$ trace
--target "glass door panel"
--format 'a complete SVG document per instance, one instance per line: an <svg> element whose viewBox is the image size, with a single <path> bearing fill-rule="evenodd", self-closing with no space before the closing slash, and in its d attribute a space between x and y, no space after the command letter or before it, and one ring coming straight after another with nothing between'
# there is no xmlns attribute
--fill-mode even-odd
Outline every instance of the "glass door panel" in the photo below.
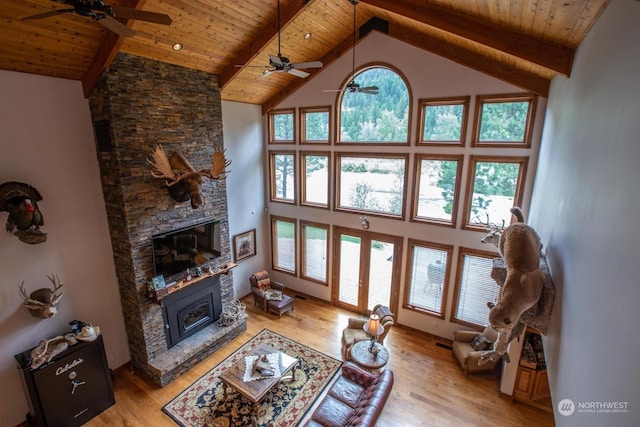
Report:
<svg viewBox="0 0 640 427"><path fill-rule="evenodd" d="M371 240L370 248L369 267L368 296L367 311L372 310L374 305L379 304L390 306L392 282L394 245L395 244L376 240Z"/></svg>
<svg viewBox="0 0 640 427"><path fill-rule="evenodd" d="M402 241L401 237L380 234L362 230L346 229L334 227L334 243L335 255L333 268L336 280L333 284L333 304L367 315L377 303L393 308L397 302L399 282Z"/></svg>
<svg viewBox="0 0 640 427"><path fill-rule="evenodd" d="M340 248L339 255L340 253L339 284L338 300L345 304L357 307L359 306L360 262L361 238L344 234L341 234L339 240Z"/></svg>

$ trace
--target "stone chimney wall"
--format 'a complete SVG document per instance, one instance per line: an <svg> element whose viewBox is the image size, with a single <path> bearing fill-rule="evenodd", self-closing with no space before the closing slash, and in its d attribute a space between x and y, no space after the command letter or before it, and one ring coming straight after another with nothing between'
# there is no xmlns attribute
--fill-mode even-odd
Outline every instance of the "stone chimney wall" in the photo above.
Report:
<svg viewBox="0 0 640 427"><path fill-rule="evenodd" d="M151 165L146 161L158 143L162 145L169 157L174 151L182 153L197 171L211 168L214 149L223 147L221 103L218 76L207 73L119 53L90 96L90 104L96 137L96 146L125 323L133 366L149 374L159 385L164 385L241 331L210 331L206 334L199 333L187 339L183 348L168 350L165 337L162 307L147 296L147 287L154 274L151 235L190 226L208 219L220 219L222 256L215 261L217 265L231 261L226 190L225 182L204 178L201 187L205 203L195 210L188 202L178 203L169 196L164 180L151 177ZM231 276L221 275L222 305L233 301L233 288Z"/></svg>

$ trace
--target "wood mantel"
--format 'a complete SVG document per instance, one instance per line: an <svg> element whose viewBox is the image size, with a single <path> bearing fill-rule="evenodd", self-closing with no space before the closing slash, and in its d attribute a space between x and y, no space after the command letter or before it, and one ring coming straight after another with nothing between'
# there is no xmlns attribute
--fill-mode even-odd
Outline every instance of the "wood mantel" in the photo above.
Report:
<svg viewBox="0 0 640 427"><path fill-rule="evenodd" d="M199 276L194 276L189 280L180 280L175 283L171 284L160 290L153 290L149 292L149 297L162 306L162 300L169 295L196 283L206 278L213 277L223 274L228 274L231 269L235 268L238 264L231 262L229 262L218 268L212 271L214 272L205 271Z"/></svg>

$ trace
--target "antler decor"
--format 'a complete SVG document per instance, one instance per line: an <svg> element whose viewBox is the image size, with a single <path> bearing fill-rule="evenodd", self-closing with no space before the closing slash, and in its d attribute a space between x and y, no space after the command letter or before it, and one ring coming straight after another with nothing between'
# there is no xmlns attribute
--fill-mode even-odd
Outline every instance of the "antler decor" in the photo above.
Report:
<svg viewBox="0 0 640 427"><path fill-rule="evenodd" d="M57 313L57 305L63 294L62 292L57 293L63 285L57 275L53 274L52 276L48 276L49 280L53 283L53 289L47 288L43 288L35 290L28 297L25 290L23 281L19 287L19 292L24 301L24 306L29 309L30 313L35 317L45 318L45 319L54 317Z"/></svg>
<svg viewBox="0 0 640 427"><path fill-rule="evenodd" d="M210 170L204 170L196 171L186 158L182 154L175 152L168 158L161 144L158 144L150 157L146 159L154 168L151 174L154 178L164 179L170 195L175 200L179 202L184 202L190 199L192 207L195 209L203 203L203 199L200 187L203 177L216 180L225 180L228 173L226 169L232 162L226 159L224 154L226 150L216 149L213 156L212 167Z"/></svg>

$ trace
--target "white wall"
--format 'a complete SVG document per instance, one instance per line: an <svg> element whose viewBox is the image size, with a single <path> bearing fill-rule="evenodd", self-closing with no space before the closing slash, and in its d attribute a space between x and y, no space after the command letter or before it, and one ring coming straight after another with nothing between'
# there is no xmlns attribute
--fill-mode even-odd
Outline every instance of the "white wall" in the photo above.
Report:
<svg viewBox="0 0 640 427"><path fill-rule="evenodd" d="M0 270L2 274L0 286L0 382L4 391L0 400L0 426L14 426L25 420L28 407L13 356L38 344L41 339L47 339L69 331L68 322L77 319L99 325L103 334L109 366L115 368L127 363L129 356L100 181L89 108L79 82L4 71L0 71L0 183L11 181L25 182L37 188L44 199L38 204L44 215L43 231L48 232L48 241L37 245L27 245L5 231L0 234ZM50 285L46 275L56 273L64 284L64 294L59 304L57 316L51 319L38 319L30 315L18 293L18 286L23 281L28 292ZM0 222L4 222L9 214L0 211Z"/></svg>
<svg viewBox="0 0 640 427"><path fill-rule="evenodd" d="M640 107L640 85L638 81L640 66L640 4L629 0L617 0L611 2L578 50L570 80L558 78L552 84L540 155L530 220L542 236L557 293L548 335L544 339L557 426L637 426L640 418L640 375L637 365L640 348L637 329L640 325L640 289L637 269L640 222L640 201L638 190L640 179ZM593 402L628 402L626 414L586 413L577 411L567 417L560 414L556 406L562 399L571 399L575 405Z"/></svg>
<svg viewBox="0 0 640 427"><path fill-rule="evenodd" d="M468 141L472 132L471 123L475 106L475 95L488 94L522 93L523 90L377 32L372 32L356 46L356 67L366 64L383 62L396 68L408 80L412 97L410 137L410 146L382 147L378 151L388 153L461 153L465 155L464 171L460 181L466 187L469 155L485 155L489 153L486 148L467 147L463 148L431 147L427 149L415 146L418 117L418 99L423 98L435 98L449 96L471 96L470 121L467 127ZM403 259L401 265L400 305L396 311L397 320L401 324L447 338L453 338L453 330L468 329L449 321L452 316L453 291L448 292L446 318L442 320L401 307L406 269L407 241L409 237L428 241L491 251L497 248L480 243L481 233L411 222L407 214L404 221L371 217L369 231L404 236ZM286 108L331 105L335 117L337 96L335 92L323 92L327 89L337 89L352 72L352 53L348 51L280 104L276 108ZM359 229L361 225L359 215L301 206L292 207L281 203L269 203L270 214L300 218L310 221ZM530 156L527 173L529 185L525 188L523 208L528 209L531 195L546 102L545 98L539 98L536 123L534 128L531 149L512 148L502 150L505 156ZM295 290L326 300L331 300L331 286L320 285L275 272L274 276ZM371 147L350 145L346 147L332 146L332 150L352 152L371 152ZM328 150L324 146L302 147L298 145L298 149ZM454 289L455 274L451 274L449 289ZM412 192L413 176L408 181L408 195ZM459 203L458 218L462 217L463 203ZM409 164L409 172L414 168L412 154ZM457 254L456 249L452 265L455 269ZM266 147L274 150L280 147Z"/></svg>
<svg viewBox="0 0 640 427"><path fill-rule="evenodd" d="M270 257L268 256L269 244L267 240L269 233L265 231L266 208L265 204L263 132L261 106L234 102L222 101L223 135L227 158L233 161L228 169L232 171L227 177L227 198L229 217L230 236L233 246L233 236L256 228L256 256L242 260L233 271L234 293L238 299L252 292L248 279L251 274L269 268Z"/></svg>

